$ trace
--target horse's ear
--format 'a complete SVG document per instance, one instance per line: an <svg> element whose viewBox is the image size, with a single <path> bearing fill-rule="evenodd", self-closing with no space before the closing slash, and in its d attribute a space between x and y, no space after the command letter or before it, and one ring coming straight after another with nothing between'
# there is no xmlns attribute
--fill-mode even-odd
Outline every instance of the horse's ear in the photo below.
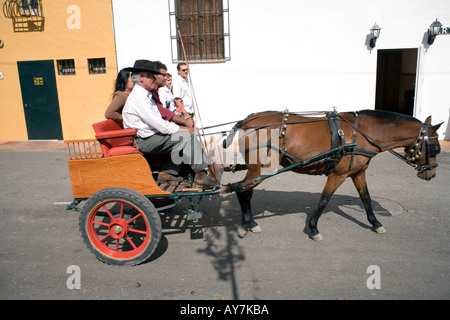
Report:
<svg viewBox="0 0 450 320"><path fill-rule="evenodd" d="M438 124L434 126L433 125L433 130L434 128L436 132L444 122L442 122Z"/></svg>
<svg viewBox="0 0 450 320"><path fill-rule="evenodd" d="M425 119L425 124L431 124L431 116L428 116L426 120Z"/></svg>

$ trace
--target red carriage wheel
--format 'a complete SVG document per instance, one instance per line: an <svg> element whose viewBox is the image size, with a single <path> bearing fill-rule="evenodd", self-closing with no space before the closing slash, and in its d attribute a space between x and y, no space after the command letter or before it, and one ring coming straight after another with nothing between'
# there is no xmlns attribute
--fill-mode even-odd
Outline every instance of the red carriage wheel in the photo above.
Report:
<svg viewBox="0 0 450 320"><path fill-rule="evenodd" d="M125 265L135 265L144 262L153 254L161 238L161 222L159 214L150 200L136 191L125 188L115 187L101 190L90 197L82 209L79 220L80 231L83 239L88 248L95 254L98 259L108 264Z"/></svg>

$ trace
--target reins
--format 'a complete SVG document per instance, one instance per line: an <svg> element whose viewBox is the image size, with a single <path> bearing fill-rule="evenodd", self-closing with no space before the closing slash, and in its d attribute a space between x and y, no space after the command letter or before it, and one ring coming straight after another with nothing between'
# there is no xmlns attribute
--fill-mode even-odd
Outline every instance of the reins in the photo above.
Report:
<svg viewBox="0 0 450 320"><path fill-rule="evenodd" d="M287 121L277 122L265 124L254 126L245 127L245 128L240 127L239 129L243 129L247 130L252 129L260 129L269 127L282 125L283 123L287 124L291 124L306 123L317 121L323 121L323 119L319 119L315 120L316 119L307 118L309 119L304 119L293 121ZM229 124L238 123L239 121L243 121L242 127L246 124L246 121L254 120L260 118L274 115L280 113L279 111L274 111L269 114L259 115L252 118L253 114L249 115L246 119L233 121L228 122L209 126L203 128L204 130L221 127ZM321 116L326 114L326 112L319 111L315 112L289 112L288 114L294 115L309 116ZM209 133L205 133L205 135L226 134L233 130L225 130Z"/></svg>

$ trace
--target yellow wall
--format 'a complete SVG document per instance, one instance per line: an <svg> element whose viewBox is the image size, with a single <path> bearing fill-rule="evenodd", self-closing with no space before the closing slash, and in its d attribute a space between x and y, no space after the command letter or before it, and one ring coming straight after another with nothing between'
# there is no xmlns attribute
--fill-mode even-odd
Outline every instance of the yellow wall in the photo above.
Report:
<svg viewBox="0 0 450 320"><path fill-rule="evenodd" d="M0 140L28 140L17 66L17 61L46 60L54 60L60 111L64 139L93 138L92 123L104 120L104 112L110 101L117 72L111 2L110 0L42 0L43 14L45 18L44 31L22 32L14 32L12 19L6 17L0 12L0 38L4 43L4 47L0 49L0 69L3 73L4 79L0 80ZM60 59L75 59L76 75L58 75L56 63ZM87 58L105 58L107 70L105 74L89 74ZM79 15L74 11L72 5L80 7ZM70 29L70 26L78 26L75 21L79 21L79 28Z"/></svg>

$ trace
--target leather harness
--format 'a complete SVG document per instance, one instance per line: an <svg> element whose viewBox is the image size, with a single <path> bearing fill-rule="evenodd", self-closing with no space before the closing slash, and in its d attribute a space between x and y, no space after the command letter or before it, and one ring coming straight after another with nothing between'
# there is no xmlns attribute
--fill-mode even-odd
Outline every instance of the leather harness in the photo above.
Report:
<svg viewBox="0 0 450 320"><path fill-rule="evenodd" d="M358 129L359 119L359 112L353 112L355 119L355 124L351 123L337 114L336 110L329 112L325 112L329 127L331 138L331 150L336 149L337 151L330 155L315 162L309 163L308 166L328 162L328 166L325 170L325 175L330 175L343 157L347 155L351 155L349 171L352 167L355 155L359 155L372 158L379 153L374 151L355 147L358 132L370 142L378 147L382 150L388 151L415 168L420 172L437 166L437 164L431 165L429 160L430 156L434 156L440 152L439 142L430 144L428 134L428 128L424 123L415 144L417 147L411 150L408 158L402 156L378 143ZM265 145L259 145L246 149L245 152L267 147L267 154L271 148L278 151L280 155L280 160L283 156L293 165L298 164L303 161L297 156L289 152L286 147L287 133L287 128L288 124L300 123L302 121L288 121L290 112L286 109L283 113L283 118L281 123L266 124L253 127L247 127L243 129L259 129L279 124L278 128ZM340 120L342 120L351 127L354 131L351 144L346 144L343 130L341 129ZM246 120L239 121L233 129L233 134L228 137L224 143L224 147L228 146L233 138L235 132L242 127ZM413 163L424 148L427 152L425 165L418 165ZM276 138L278 132L278 139L282 139L281 148L272 144L272 140ZM253 114L247 117L247 119L251 118ZM416 158L412 157L413 154Z"/></svg>

